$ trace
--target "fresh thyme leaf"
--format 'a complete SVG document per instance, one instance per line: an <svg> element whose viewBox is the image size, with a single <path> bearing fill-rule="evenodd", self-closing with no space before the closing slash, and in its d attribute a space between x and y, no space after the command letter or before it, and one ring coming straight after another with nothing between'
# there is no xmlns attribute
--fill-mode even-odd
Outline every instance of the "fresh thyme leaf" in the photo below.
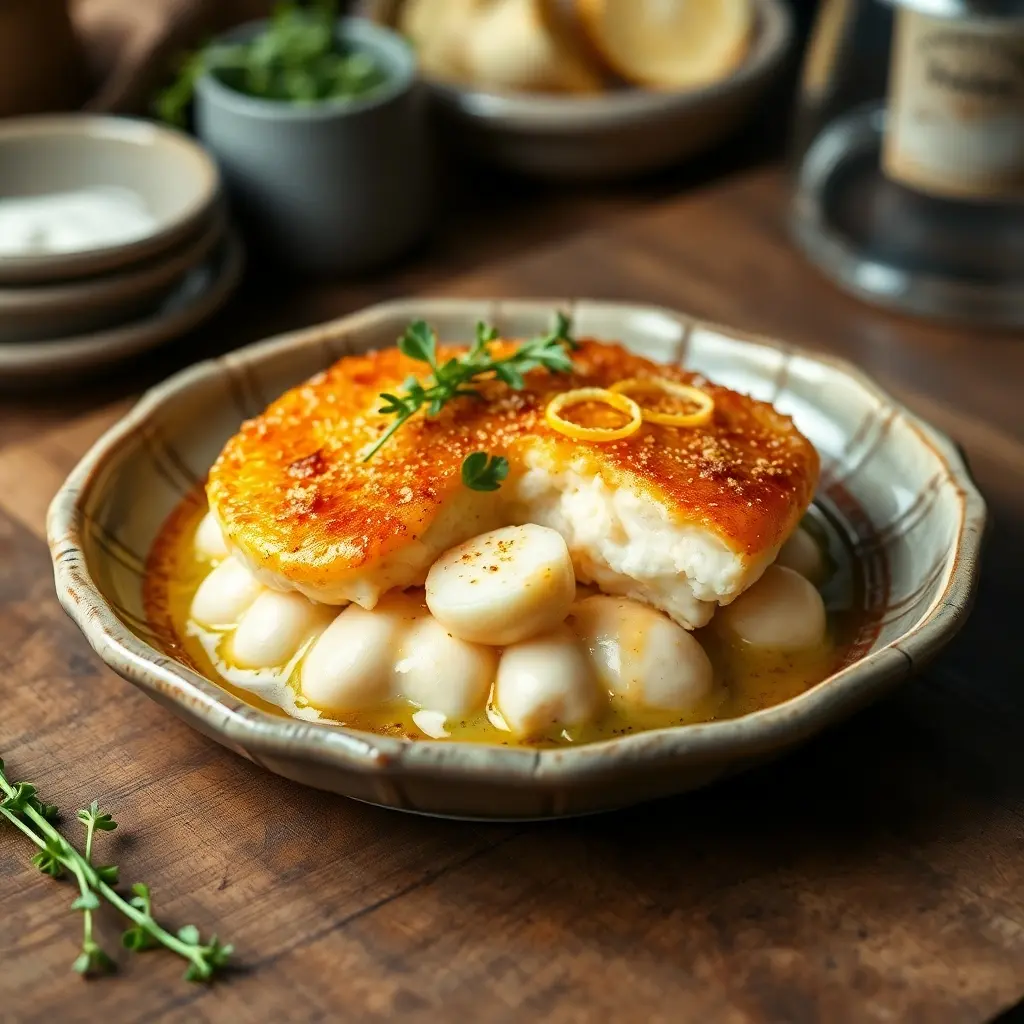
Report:
<svg viewBox="0 0 1024 1024"><path fill-rule="evenodd" d="M178 128L185 128L187 112L192 101L196 82L207 66L204 53L189 54L181 60L177 79L159 94L154 103L155 114L163 121Z"/></svg>
<svg viewBox="0 0 1024 1024"><path fill-rule="evenodd" d="M54 878L61 878L64 874L64 866L62 862L63 851L60 844L48 839L41 850L33 856L32 863L38 868L40 872Z"/></svg>
<svg viewBox="0 0 1024 1024"><path fill-rule="evenodd" d="M384 393L379 396L386 402L383 406L377 410L383 414L401 413L404 409L406 405L406 400L392 394Z"/></svg>
<svg viewBox="0 0 1024 1024"><path fill-rule="evenodd" d="M95 942L83 947L83 951L76 959L72 966L73 970L86 977L112 972L115 968L115 964L107 954Z"/></svg>
<svg viewBox="0 0 1024 1024"><path fill-rule="evenodd" d="M227 964L234 947L220 943L216 936L211 937L209 943L201 946L197 930L196 935L196 949L200 954L190 965L185 974L185 979L194 982L204 982L209 980L216 970L224 968Z"/></svg>
<svg viewBox="0 0 1024 1024"><path fill-rule="evenodd" d="M499 339L500 333L495 327L482 321L478 321L475 328L475 340L467 356L468 361L473 362L486 357L488 345Z"/></svg>
<svg viewBox="0 0 1024 1024"><path fill-rule="evenodd" d="M213 967L217 969L225 967L228 963L230 957L234 950L233 944L224 944L219 941L215 934L206 947L207 953L207 962Z"/></svg>
<svg viewBox="0 0 1024 1024"><path fill-rule="evenodd" d="M88 890L79 896L71 905L71 910L97 910L100 906L100 899L92 890Z"/></svg>
<svg viewBox="0 0 1024 1024"><path fill-rule="evenodd" d="M59 816L59 810L57 806L52 804L45 804L37 799L32 799L31 805L41 816L51 823L57 820Z"/></svg>
<svg viewBox="0 0 1024 1024"><path fill-rule="evenodd" d="M480 396L470 384L492 376L516 391L525 388L525 374L541 367L553 373L570 373L573 367L570 351L577 347L571 336L571 321L564 313L557 313L551 332L525 341L509 355L499 359L492 357L489 346L500 337L497 329L480 321L476 326L474 343L464 355L452 358L439 365L437 361L437 335L425 321L413 322L398 340L398 348L408 357L428 364L433 372L424 382L410 376L403 385L404 394L382 393L378 412L396 417L362 458L367 462L390 439L405 422L426 406L426 416L435 416L454 398ZM507 459L496 457L487 463L487 453L480 452L469 456L463 463L462 478L467 487L478 490L497 490L508 471ZM485 462L472 461L481 455Z"/></svg>
<svg viewBox="0 0 1024 1024"><path fill-rule="evenodd" d="M146 930L139 926L134 926L122 932L121 941L123 947L133 952L143 952L149 949L155 948L158 944Z"/></svg>
<svg viewBox="0 0 1024 1024"><path fill-rule="evenodd" d="M22 815L30 808L35 796L36 790L34 786L25 782L19 782L14 785L9 795L0 804L0 808Z"/></svg>
<svg viewBox="0 0 1024 1024"><path fill-rule="evenodd" d="M112 831L117 828L117 824L113 819L111 815L99 810L98 802L94 800L88 809L80 809L77 813L78 820L88 827L101 831Z"/></svg>
<svg viewBox="0 0 1024 1024"><path fill-rule="evenodd" d="M110 885L116 885L119 880L119 867L116 865L100 866L95 868L95 872L100 879Z"/></svg>
<svg viewBox="0 0 1024 1024"><path fill-rule="evenodd" d="M122 945L131 951L140 952L155 948L159 943L155 937L141 925L137 925L122 933ZM133 896L130 902L131 906L141 910L146 917L152 917L152 906L150 888L144 883L134 883L131 888Z"/></svg>
<svg viewBox="0 0 1024 1024"><path fill-rule="evenodd" d="M509 470L508 460L502 456L490 456L487 452L479 451L467 456L462 465L461 470L462 481L466 487L474 490L487 492L499 489L501 482L507 477Z"/></svg>
<svg viewBox="0 0 1024 1024"><path fill-rule="evenodd" d="M97 831L111 831L117 827L111 816L100 810L97 800L93 800L88 809L79 809L77 813L78 820L84 825L86 833L84 856L85 867L94 871L94 882L85 869L68 863L79 884L80 895L73 905L73 909L83 910L83 927L82 952L73 967L86 978L115 970L114 963L93 937L93 912L99 908L100 900L96 889L90 886L91 881L96 886L104 883L109 885L116 884L119 870L116 866L93 868L93 842ZM78 853L66 842L62 842L66 855Z"/></svg>
<svg viewBox="0 0 1024 1024"><path fill-rule="evenodd" d="M522 374L519 370L512 366L504 364L497 364L495 367L495 376L516 390L521 390L525 385L525 381Z"/></svg>
<svg viewBox="0 0 1024 1024"><path fill-rule="evenodd" d="M425 321L420 320L412 323L398 341L398 347L403 354L415 360L426 362L432 367L436 367L436 352L437 340L435 332Z"/></svg>

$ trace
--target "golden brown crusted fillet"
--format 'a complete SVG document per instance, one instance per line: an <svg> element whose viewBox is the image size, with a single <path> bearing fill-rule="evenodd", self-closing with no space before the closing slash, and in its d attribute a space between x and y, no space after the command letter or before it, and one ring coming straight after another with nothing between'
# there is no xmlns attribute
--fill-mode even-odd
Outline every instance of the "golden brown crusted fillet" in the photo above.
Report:
<svg viewBox="0 0 1024 1024"><path fill-rule="evenodd" d="M409 374L421 376L426 368L392 349L345 357L326 371L281 396L228 442L209 475L208 499L229 540L258 569L313 596L326 586L326 600L341 600L332 585L349 574L408 559L410 579L388 572L386 585L410 585L433 540L425 536L451 502L466 502L480 513L478 524L466 513L466 536L503 519L502 502L513 504L524 469L541 464L557 472L564 467L600 477L611 488L627 487L659 504L673 524L690 524L714 536L744 564L758 564L754 579L799 520L812 498L819 467L816 451L786 416L759 402L675 368L662 366L615 345L588 340L572 355L576 371L568 376L533 370L519 393L496 381L482 384L483 401L460 397L434 418L416 415L367 463L361 457L392 421L377 412L380 392L399 391ZM553 394L580 386L606 387L627 377L660 376L704 387L716 400L712 420L704 426L684 428L646 424L629 438L607 443L575 441L553 430L544 421L544 408ZM513 470L497 497L465 491L459 470L466 455L481 450L508 456ZM446 346L440 353L442 359L465 350ZM450 522L443 531L445 546L452 542ZM497 343L496 350L510 351L509 343Z"/></svg>

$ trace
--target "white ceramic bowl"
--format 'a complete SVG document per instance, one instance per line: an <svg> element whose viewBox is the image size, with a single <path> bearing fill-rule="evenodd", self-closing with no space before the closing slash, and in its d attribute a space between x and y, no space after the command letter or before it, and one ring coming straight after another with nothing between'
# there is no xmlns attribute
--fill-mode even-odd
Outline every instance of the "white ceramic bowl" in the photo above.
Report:
<svg viewBox="0 0 1024 1024"><path fill-rule="evenodd" d="M664 309L597 302L410 300L395 302L196 365L149 392L137 407L96 444L67 480L51 505L48 528L59 599L105 662L175 713L232 750L292 780L378 804L441 815L504 819L548 817L607 809L695 788L773 756L835 722L906 678L916 663L934 654L961 624L971 604L985 519L985 506L953 444L875 387L852 366L763 338L747 337ZM477 320L494 322L506 337L527 336L547 329L554 306L571 308L578 334L623 341L631 349L665 363L681 362L717 381L774 403L817 445L824 469L817 501L840 527L870 570L868 595L872 621L844 668L810 690L782 704L737 719L649 731L576 747L543 750L426 740L414 742L269 715L240 700L166 654L142 611L142 573L147 553L168 513L201 481L226 439L273 398L346 353L391 345L412 318L427 318L446 340L470 340Z"/></svg>
<svg viewBox="0 0 1024 1024"><path fill-rule="evenodd" d="M21 255L0 255L0 281L2 285L51 282L98 274L155 256L200 230L203 222L212 216L220 195L220 175L214 162L198 144L182 133L145 121L97 115L71 114L9 119L0 123L0 197L6 199L72 192L97 187L126 189L139 197L154 223L145 236L121 243L97 245L72 251Z"/></svg>

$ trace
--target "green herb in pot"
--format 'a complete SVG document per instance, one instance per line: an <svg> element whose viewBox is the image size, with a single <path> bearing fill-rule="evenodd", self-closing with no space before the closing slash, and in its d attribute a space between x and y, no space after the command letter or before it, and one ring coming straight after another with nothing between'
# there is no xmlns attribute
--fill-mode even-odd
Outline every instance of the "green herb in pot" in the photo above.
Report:
<svg viewBox="0 0 1024 1024"><path fill-rule="evenodd" d="M176 81L157 97L156 106L158 115L170 124L184 125L197 78L207 70L229 88L249 96L285 103L305 104L362 97L379 88L385 82L386 74L370 54L353 50L337 37L337 0L319 0L311 6L299 6L293 2L285 2L277 7L266 30L249 41L234 43L213 43L187 58Z"/></svg>

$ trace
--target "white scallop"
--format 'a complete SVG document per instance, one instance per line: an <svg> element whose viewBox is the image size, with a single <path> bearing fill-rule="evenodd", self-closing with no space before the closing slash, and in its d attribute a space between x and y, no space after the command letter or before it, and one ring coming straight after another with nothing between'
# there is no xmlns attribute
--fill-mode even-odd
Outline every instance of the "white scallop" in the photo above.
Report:
<svg viewBox="0 0 1024 1024"><path fill-rule="evenodd" d="M813 583L820 581L824 575L825 563L823 553L819 545L807 530L799 527L782 546L774 564L795 571Z"/></svg>
<svg viewBox="0 0 1024 1024"><path fill-rule="evenodd" d="M264 590L243 614L229 645L228 660L238 667L251 669L284 665L293 658L307 641L324 630L337 614L337 609L315 604L300 594Z"/></svg>
<svg viewBox="0 0 1024 1024"><path fill-rule="evenodd" d="M344 609L318 638L303 661L300 678L302 692L312 705L323 710L346 713L377 705L394 696L394 663L403 637L413 624L427 613L417 596L396 593L387 595L370 611L353 604Z"/></svg>
<svg viewBox="0 0 1024 1024"><path fill-rule="evenodd" d="M500 658L493 700L511 732L521 736L541 735L588 723L596 717L602 703L600 689L589 660L574 636L566 627L560 626L547 634L507 647Z"/></svg>
<svg viewBox="0 0 1024 1024"><path fill-rule="evenodd" d="M210 510L199 523L194 536L194 547L197 554L203 557L218 559L227 557L229 550L222 530L219 523Z"/></svg>
<svg viewBox="0 0 1024 1024"><path fill-rule="evenodd" d="M193 599L190 612L192 618L201 625L216 627L228 627L237 623L242 615L265 589L238 558L231 556L226 558L211 571L200 584Z"/></svg>
<svg viewBox="0 0 1024 1024"><path fill-rule="evenodd" d="M571 558L564 539L554 530L530 524L499 529L479 536L440 555L429 571L426 581L426 601L433 615L455 636L471 642L504 646L551 629L563 621L575 596L575 579Z"/></svg>
<svg viewBox="0 0 1024 1024"><path fill-rule="evenodd" d="M453 635L435 618L427 616L415 623L405 636L395 668L395 685L401 696L421 708L444 714L447 719L464 717L484 708L494 677L497 660L496 653L489 647L465 641Z"/></svg>
<svg viewBox="0 0 1024 1024"><path fill-rule="evenodd" d="M600 595L587 598L575 605L568 622L589 654L599 681L608 691L634 705L655 709L686 710L691 708L711 691L714 683L712 664L696 638L659 611L633 600Z"/></svg>
<svg viewBox="0 0 1024 1024"><path fill-rule="evenodd" d="M823 642L826 631L826 613L822 597L811 583L795 571L781 566L773 565L768 567L761 579L728 606L719 611L714 621L719 626L745 642L764 649L791 650L811 648Z"/></svg>

